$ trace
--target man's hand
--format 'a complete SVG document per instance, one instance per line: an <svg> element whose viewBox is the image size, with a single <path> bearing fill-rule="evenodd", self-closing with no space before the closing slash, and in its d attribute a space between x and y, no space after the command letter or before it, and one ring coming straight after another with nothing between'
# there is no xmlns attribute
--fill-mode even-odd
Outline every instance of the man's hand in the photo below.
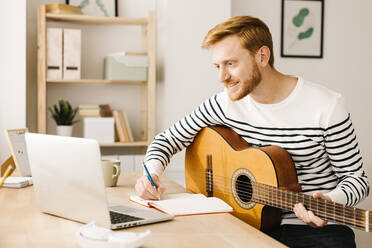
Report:
<svg viewBox="0 0 372 248"><path fill-rule="evenodd" d="M149 200L156 200L160 199L160 195L165 191L165 188L161 183L158 176L155 174L151 174L151 176L154 182L157 186L157 191L151 184L151 183L146 175L144 175L138 179L137 180L135 187L136 192L141 198Z"/></svg>
<svg viewBox="0 0 372 248"><path fill-rule="evenodd" d="M318 227L322 227L326 225L327 221L320 218L314 215L315 214L311 211L306 210L302 203L299 203L294 206L293 210L297 217L305 223L315 228ZM314 198L320 198L331 201L331 198L319 192L315 192L313 195Z"/></svg>

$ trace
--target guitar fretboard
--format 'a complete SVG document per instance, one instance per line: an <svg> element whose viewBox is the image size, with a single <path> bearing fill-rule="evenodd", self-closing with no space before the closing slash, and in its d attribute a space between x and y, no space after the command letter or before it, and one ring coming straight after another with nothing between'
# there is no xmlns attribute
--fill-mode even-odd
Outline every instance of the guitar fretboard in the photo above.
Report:
<svg viewBox="0 0 372 248"><path fill-rule="evenodd" d="M258 203L292 211L295 204L302 203L307 209L312 211L316 215L323 219L336 223L348 225L368 232L372 230L370 222L371 215L370 211L363 210L318 198L316 199L311 196L305 194L277 188L276 187L256 182L251 182L253 192L251 200Z"/></svg>

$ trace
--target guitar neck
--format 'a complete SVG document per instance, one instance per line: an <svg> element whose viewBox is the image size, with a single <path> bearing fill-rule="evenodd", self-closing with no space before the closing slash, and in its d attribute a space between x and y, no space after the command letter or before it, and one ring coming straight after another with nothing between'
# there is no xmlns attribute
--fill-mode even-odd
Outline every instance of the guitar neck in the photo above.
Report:
<svg viewBox="0 0 372 248"><path fill-rule="evenodd" d="M325 220L336 223L348 225L368 232L372 230L370 222L370 218L372 218L372 212L348 206L318 198L316 199L308 195L278 188L268 185L256 182L252 182L253 195L252 196L252 201L262 204L292 211L295 204L302 203L307 209L312 211L316 215Z"/></svg>

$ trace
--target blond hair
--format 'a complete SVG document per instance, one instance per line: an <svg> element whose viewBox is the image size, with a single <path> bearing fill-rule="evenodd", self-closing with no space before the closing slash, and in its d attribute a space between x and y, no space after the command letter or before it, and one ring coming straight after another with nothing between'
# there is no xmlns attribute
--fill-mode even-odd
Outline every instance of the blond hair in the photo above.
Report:
<svg viewBox="0 0 372 248"><path fill-rule="evenodd" d="M230 35L236 35L240 39L240 43L242 47L248 49L253 56L263 46L267 46L270 50L270 56L269 63L272 68L274 63L273 46L272 37L269 29L266 24L259 19L249 16L235 16L217 25L207 33L202 44L202 48L208 48Z"/></svg>

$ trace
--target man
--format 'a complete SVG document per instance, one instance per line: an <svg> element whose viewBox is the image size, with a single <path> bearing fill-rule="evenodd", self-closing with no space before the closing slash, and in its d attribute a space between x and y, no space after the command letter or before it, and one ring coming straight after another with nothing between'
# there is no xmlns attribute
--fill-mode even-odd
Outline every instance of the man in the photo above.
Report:
<svg viewBox="0 0 372 248"><path fill-rule="evenodd" d="M165 190L159 179L173 154L191 144L196 134L204 127L214 125L224 125L230 127L253 146L270 145L280 145L292 156L303 192L317 198L321 198L353 206L366 197L369 191L369 182L362 167L363 163L349 113L346 109L341 95L328 89L323 86L306 81L300 77L285 75L274 69L272 37L268 28L261 20L248 16L238 16L221 23L208 32L202 44L202 48L212 48L212 61L218 72L220 81L226 86L224 91L208 99L190 114L179 121L165 131L156 136L148 149L145 162L155 182L159 186L156 191L145 176L137 180L136 192L143 198L156 199ZM354 232L346 226L329 224L309 211L301 204L296 204L292 212L283 212L281 226L267 233L271 236L292 247L355 247Z"/></svg>

